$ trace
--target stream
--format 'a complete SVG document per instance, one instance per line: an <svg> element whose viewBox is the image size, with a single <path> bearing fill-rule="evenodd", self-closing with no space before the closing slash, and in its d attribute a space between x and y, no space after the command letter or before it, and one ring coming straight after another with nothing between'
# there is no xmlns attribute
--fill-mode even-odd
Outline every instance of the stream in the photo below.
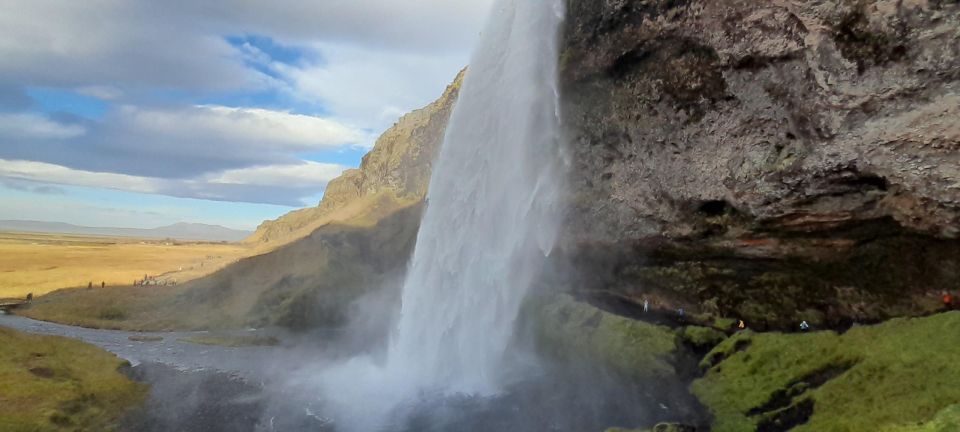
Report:
<svg viewBox="0 0 960 432"><path fill-rule="evenodd" d="M79 340L102 348L130 362L133 367L145 363L161 363L183 370L211 369L237 374L249 378L257 378L262 372L262 365L269 364L275 359L277 347L248 347L232 348L217 346L200 345L182 341L180 339L194 336L225 335L245 335L280 336L277 331L252 330L248 331L216 332L164 332L146 333L112 330L91 329L35 320L15 315L0 314L0 326L35 334L60 336ZM163 341L147 342L136 342L128 338L147 335L163 337Z"/></svg>
<svg viewBox="0 0 960 432"><path fill-rule="evenodd" d="M144 409L129 416L120 426L120 431L238 431L323 430L330 421L313 413L317 399L314 393L287 384L293 371L304 366L303 358L322 366L324 360L338 357L332 351L304 341L317 338L315 333L309 337L293 335L278 329L256 329L232 331L153 332L149 333L84 328L36 320L0 312L0 326L34 334L59 336L79 340L102 348L129 362L132 366L127 373L132 379L150 384L151 392ZM251 336L276 336L282 343L277 346L231 347L194 344L180 339L198 336ZM163 337L160 341L137 342L130 337ZM326 339L336 339L331 333Z"/></svg>
<svg viewBox="0 0 960 432"><path fill-rule="evenodd" d="M330 367L357 353L342 347L334 333L301 335L288 334L280 330L258 330L223 332L169 332L147 333L82 328L34 320L20 316L0 314L0 325L28 333L68 337L98 346L131 363L130 377L151 385L149 399L142 410L129 416L119 427L119 431L162 432L174 430L187 432L250 431L354 431L352 427L336 428L333 419L322 413L329 412L328 395L324 395L315 378ZM401 413L377 431L489 431L502 430L525 431L601 431L611 426L630 426L686 417L691 413L684 403L671 403L667 394L676 390L625 382L587 365L573 367L531 359L531 367L501 393L493 396L422 394L399 407ZM201 335L238 335L277 336L283 343L270 347L228 347L196 345L178 339ZM127 338L144 335L164 337L162 342L135 342ZM375 406L364 404L365 409L373 411ZM317 343L328 340L327 347ZM348 387L332 391L350 391Z"/></svg>

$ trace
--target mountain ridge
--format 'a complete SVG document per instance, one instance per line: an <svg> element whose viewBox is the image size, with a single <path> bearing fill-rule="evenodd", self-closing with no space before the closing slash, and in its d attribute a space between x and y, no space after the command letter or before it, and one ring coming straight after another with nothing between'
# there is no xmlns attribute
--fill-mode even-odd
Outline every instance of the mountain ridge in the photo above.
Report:
<svg viewBox="0 0 960 432"><path fill-rule="evenodd" d="M457 98L467 69L463 69L438 99L426 106L406 114L378 138L373 148L363 157L360 167L346 170L338 177L330 181L321 201L317 206L293 211L273 220L264 221L245 242L278 246L306 236L319 227L332 221L350 219L351 215L338 215L338 213L352 213L347 207L356 207L359 201L383 194L393 195L401 207L424 199L432 170L432 164L442 142L446 124Z"/></svg>

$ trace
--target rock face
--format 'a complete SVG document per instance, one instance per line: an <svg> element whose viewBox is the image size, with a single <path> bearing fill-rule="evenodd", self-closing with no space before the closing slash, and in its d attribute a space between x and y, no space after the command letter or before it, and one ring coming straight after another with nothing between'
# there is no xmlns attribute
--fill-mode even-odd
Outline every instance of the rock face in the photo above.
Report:
<svg viewBox="0 0 960 432"><path fill-rule="evenodd" d="M665 305L693 307L695 311L743 317L756 326L790 327L803 318L834 325L918 313L935 308L940 290L960 288L960 111L960 5L955 1L889 0L757 1L737 0L570 0L561 60L564 113L572 141L574 202L566 246L582 270L595 275L575 288L607 301L636 304L645 296Z"/></svg>
<svg viewBox="0 0 960 432"><path fill-rule="evenodd" d="M314 223L364 197L385 193L393 194L398 200L416 202L425 198L434 159L442 143L447 122L457 98L466 71L464 69L439 99L427 106L403 116L396 124L379 137L373 149L363 157L360 168L348 170L328 184L322 200L318 206L289 213L280 218L262 223L248 241L262 243L308 235L315 228Z"/></svg>

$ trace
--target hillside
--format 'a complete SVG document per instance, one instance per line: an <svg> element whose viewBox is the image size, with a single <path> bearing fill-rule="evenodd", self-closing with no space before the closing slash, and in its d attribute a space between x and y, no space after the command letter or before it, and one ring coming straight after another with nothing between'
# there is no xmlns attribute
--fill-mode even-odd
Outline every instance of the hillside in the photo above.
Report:
<svg viewBox="0 0 960 432"><path fill-rule="evenodd" d="M427 106L404 116L378 139L370 152L364 156L360 168L348 170L328 184L322 200L317 207L294 211L274 220L264 221L246 241L250 243L274 247L307 235L318 227L330 222L348 220L364 212L356 205L362 198L384 193L392 194L401 202L418 202L426 196L433 160L441 145L446 124L458 95L466 71L464 69L454 80L439 99Z"/></svg>

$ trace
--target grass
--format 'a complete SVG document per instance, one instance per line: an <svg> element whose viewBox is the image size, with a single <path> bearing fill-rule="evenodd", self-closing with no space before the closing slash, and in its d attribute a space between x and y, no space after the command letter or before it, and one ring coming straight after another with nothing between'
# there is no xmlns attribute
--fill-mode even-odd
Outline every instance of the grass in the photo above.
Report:
<svg viewBox="0 0 960 432"><path fill-rule="evenodd" d="M157 287L153 286L121 287L101 289L74 289L57 291L36 299L31 305L16 310L16 314L36 319L83 327L138 331L158 331L199 328L208 323L214 314L203 315L190 313L184 309L164 306L173 303L186 287L180 285L173 287Z"/></svg>
<svg viewBox="0 0 960 432"><path fill-rule="evenodd" d="M134 331L215 330L278 325L292 327L309 327L317 323L304 320L345 315L349 310L343 306L371 287L379 286L389 270L405 266L408 243L412 245L419 217L418 206L402 207L407 203L387 198L377 202L368 213L371 219L359 218L348 224L331 224L323 226L309 236L268 253L244 258L220 271L176 286L131 286L108 288L58 290L37 298L29 306L16 309L17 314L40 320L85 327Z"/></svg>
<svg viewBox="0 0 960 432"><path fill-rule="evenodd" d="M884 428L882 432L954 432L960 430L960 405L952 405L939 412L936 417L928 422L912 425Z"/></svg>
<svg viewBox="0 0 960 432"><path fill-rule="evenodd" d="M182 282L206 275L252 252L250 247L237 244L163 241L115 237L99 237L50 234L16 233L0 233L0 298L24 298L29 292L37 296L59 289L73 287L85 288L91 283L99 289L102 281L109 287L130 286L136 280L142 279L145 274L153 276L160 275Z"/></svg>
<svg viewBox="0 0 960 432"><path fill-rule="evenodd" d="M242 347L265 346L274 346L279 345L280 341L276 337L250 335L232 336L213 335L209 336L191 336L178 339L180 341L195 344L228 347Z"/></svg>
<svg viewBox="0 0 960 432"><path fill-rule="evenodd" d="M856 327L841 336L830 331L807 334L741 333L723 342L709 354L701 365L709 369L704 377L693 383L692 390L715 415L715 432L738 432L756 430L761 424L769 430L845 432L864 431L900 431L959 430L955 428L935 429L946 422L955 426L958 421L956 404L960 403L960 361L960 313L954 312L922 318L892 320L876 326Z"/></svg>
<svg viewBox="0 0 960 432"><path fill-rule="evenodd" d="M565 294L549 299L537 309L539 315L536 322L538 341L546 352L559 356L585 356L588 360L609 366L614 370L637 379L675 375L674 360L679 348L677 335L671 329L615 315L577 301Z"/></svg>
<svg viewBox="0 0 960 432"><path fill-rule="evenodd" d="M136 342L160 342L164 340L164 337L160 336L150 335L133 335L128 337L128 340Z"/></svg>
<svg viewBox="0 0 960 432"><path fill-rule="evenodd" d="M60 337L29 335L0 327L0 431L110 431L117 420L129 410L141 404L146 395L146 386L133 382L118 371L126 362L93 346Z"/></svg>

